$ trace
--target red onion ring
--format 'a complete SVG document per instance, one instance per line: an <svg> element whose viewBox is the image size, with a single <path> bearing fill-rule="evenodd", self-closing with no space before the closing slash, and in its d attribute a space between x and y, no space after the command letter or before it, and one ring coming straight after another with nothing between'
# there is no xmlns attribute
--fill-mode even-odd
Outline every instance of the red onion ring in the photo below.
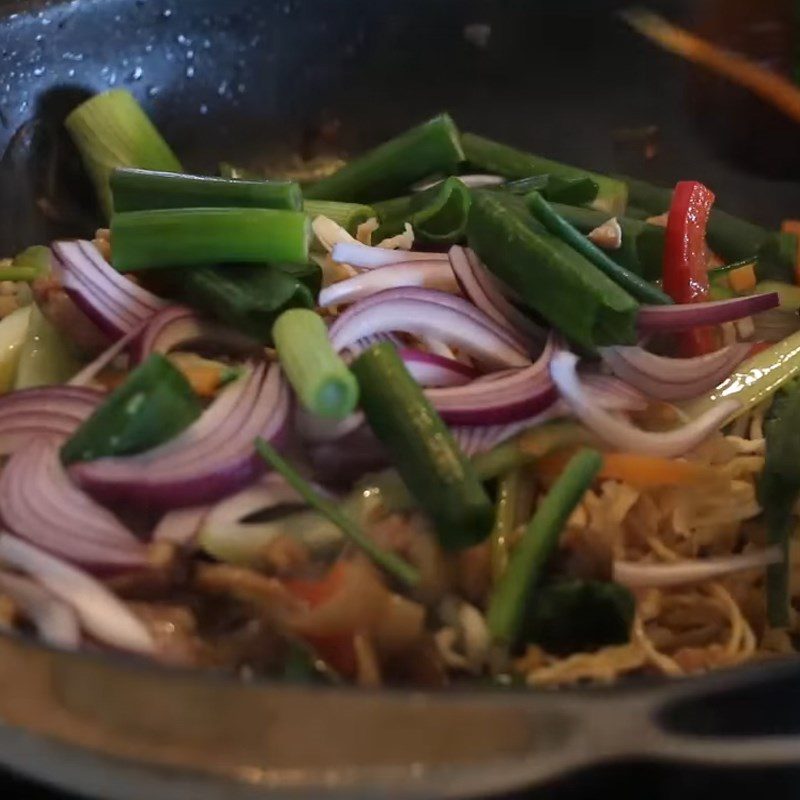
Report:
<svg viewBox="0 0 800 800"><path fill-rule="evenodd" d="M330 285L320 291L318 303L322 308L352 303L370 296L380 291L393 288L415 286L450 292L457 291L457 285L450 265L443 261L439 260L434 262L412 262L392 265L361 273L351 278Z"/></svg>
<svg viewBox="0 0 800 800"><path fill-rule="evenodd" d="M397 351L413 378L423 387L442 387L461 386L478 377L479 373L471 367L457 360L414 349L405 348Z"/></svg>
<svg viewBox="0 0 800 800"><path fill-rule="evenodd" d="M563 351L555 354L550 363L550 373L563 399L578 419L589 429L613 446L623 451L667 457L675 457L685 454L722 425L732 412L740 406L736 400L721 400L709 411L680 428L669 432L651 432L641 430L598 407L579 379L576 369L578 359L574 354Z"/></svg>
<svg viewBox="0 0 800 800"><path fill-rule="evenodd" d="M0 572L0 590L9 597L18 606L34 625L41 640L53 646L68 649L77 649L80 644L80 629L78 619L73 609L68 605L30 579L22 576L6 572Z"/></svg>
<svg viewBox="0 0 800 800"><path fill-rule="evenodd" d="M259 346L254 340L223 325L201 319L193 310L180 306L169 306L158 312L149 319L135 348L133 356L136 363L140 363L153 353L166 354L185 345L203 342L219 344L230 350L241 353L253 354L259 351Z"/></svg>
<svg viewBox="0 0 800 800"><path fill-rule="evenodd" d="M126 278L108 264L94 245L86 240L55 242L52 249L62 271L62 282L66 291L84 313L104 332L115 339L132 331L145 320L166 305L165 301Z"/></svg>
<svg viewBox="0 0 800 800"><path fill-rule="evenodd" d="M63 386L44 386L16 391L0 396L0 455L7 455L28 444L32 437L41 434L64 440L69 437L96 409L104 396L101 392L90 388Z"/></svg>
<svg viewBox="0 0 800 800"><path fill-rule="evenodd" d="M13 454L0 476L0 505L3 521L13 532L52 553L85 566L102 567L141 567L147 560L145 547L110 511L97 503L73 485L61 463L58 443L49 437L35 436L24 447Z"/></svg>
<svg viewBox="0 0 800 800"><path fill-rule="evenodd" d="M479 260L474 251L454 245L448 253L453 271L463 294L477 307L502 326L518 335L523 335L535 343L544 343L546 332L516 308L501 292L494 277Z"/></svg>
<svg viewBox="0 0 800 800"><path fill-rule="evenodd" d="M150 655L155 651L155 643L143 623L111 592L97 580L82 570L28 543L7 534L1 534L0 539L0 559L37 579L40 584L75 610L84 629L101 642L119 649Z"/></svg>
<svg viewBox="0 0 800 800"><path fill-rule="evenodd" d="M101 353L91 362L84 367L69 380L68 385L73 386L85 386L91 383L98 374L118 357L139 335L147 323L143 322L127 333Z"/></svg>
<svg viewBox="0 0 800 800"><path fill-rule="evenodd" d="M548 373L549 363L555 349L555 344L551 340L535 363L525 368L503 373L494 379L490 375L464 386L426 390L426 395L446 423L454 425L493 425L511 423L540 414L556 401L558 396Z"/></svg>
<svg viewBox="0 0 800 800"><path fill-rule="evenodd" d="M622 346L603 348L599 351L604 361L618 377L652 397L669 401L693 398L705 391L714 387L730 373L746 357L751 345L743 343L729 346L708 354L693 358L668 358L651 353L639 347Z"/></svg>
<svg viewBox="0 0 800 800"><path fill-rule="evenodd" d="M427 262L431 264L447 263L448 259L447 254L399 250L365 245L353 242L341 242L334 245L331 252L331 256L336 262L345 263L353 267L361 269L373 269L386 266L416 262Z"/></svg>
<svg viewBox="0 0 800 800"><path fill-rule="evenodd" d="M178 437L152 450L131 457L102 459L73 465L69 472L78 483L105 502L125 501L165 509L204 504L215 500L245 486L267 468L253 446L257 436L275 442L287 429L290 413L290 393L278 365L259 364L242 378L226 387L199 419Z"/></svg>
<svg viewBox="0 0 800 800"><path fill-rule="evenodd" d="M737 572L766 567L770 565L779 563L784 559L779 547L775 545L764 550L721 557L697 559L667 563L646 563L617 560L613 565L613 580L630 588L667 587L701 582L720 578Z"/></svg>
<svg viewBox="0 0 800 800"><path fill-rule="evenodd" d="M656 306L641 305L638 313L637 324L640 332L647 333L665 332L684 330L701 325L714 325L733 321L777 307L779 303L779 295L775 292L759 294L725 300L697 303Z"/></svg>
<svg viewBox="0 0 800 800"><path fill-rule="evenodd" d="M488 365L499 368L527 366L531 361L525 354L525 344L463 298L434 290L408 287L382 291L351 306L335 320L329 331L332 346L340 352L360 339L382 332L401 332L436 338L457 346Z"/></svg>

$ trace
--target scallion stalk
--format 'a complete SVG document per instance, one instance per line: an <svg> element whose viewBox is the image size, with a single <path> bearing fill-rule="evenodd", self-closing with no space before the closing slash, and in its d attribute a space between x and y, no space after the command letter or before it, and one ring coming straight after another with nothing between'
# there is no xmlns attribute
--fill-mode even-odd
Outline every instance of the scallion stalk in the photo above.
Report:
<svg viewBox="0 0 800 800"><path fill-rule="evenodd" d="M525 609L531 593L541 578L547 563L558 544L559 538L569 516L581 500L602 466L602 455L597 451L584 449L573 457L538 507L519 542L511 555L507 568L490 597L487 613L487 623L494 640L505 643L513 643L516 639L522 624Z"/></svg>
<svg viewBox="0 0 800 800"><path fill-rule="evenodd" d="M180 162L136 100L130 93L124 90L112 90L93 97L74 109L66 119L65 125L77 147L94 185L102 209L107 217L111 216L113 206L109 182L111 173L118 167L137 167L143 169L182 172Z"/></svg>
<svg viewBox="0 0 800 800"><path fill-rule="evenodd" d="M358 400L359 392L357 380L330 344L325 324L319 315L310 310L297 308L286 311L278 318L273 327L272 336L283 370L305 408L317 416L341 419L354 411Z"/></svg>
<svg viewBox="0 0 800 800"><path fill-rule="evenodd" d="M327 217L339 225L352 235L356 234L358 226L372 218L378 218L375 209L368 205L325 200L306 200L303 205L304 210L312 220L318 216Z"/></svg>
<svg viewBox="0 0 800 800"><path fill-rule="evenodd" d="M286 479L286 480L310 506L318 511L337 525L348 538L377 564L399 580L408 585L412 586L418 583L420 578L418 571L410 564L392 552L382 549L372 541L352 519L345 514L332 502L321 496L272 446L262 439L258 439L255 444L257 451L262 458Z"/></svg>
<svg viewBox="0 0 800 800"><path fill-rule="evenodd" d="M120 168L113 171L110 180L114 209L116 213L144 210L206 207L225 208L225 207L279 209L299 211L302 207L302 195L299 185L293 181L239 180L125 168Z"/></svg>
<svg viewBox="0 0 800 800"><path fill-rule="evenodd" d="M190 208L127 212L114 215L110 226L114 266L122 272L150 268L235 263L288 262L303 264L307 262L310 231L308 216L299 212L269 209L217 208Z"/></svg>
<svg viewBox="0 0 800 800"><path fill-rule="evenodd" d="M510 539L515 530L518 523L519 496L521 492L523 480L523 471L519 469L514 469L503 475L498 482L496 496L496 509L495 522L490 537L491 570L494 581L498 581L507 568L510 549Z"/></svg>
<svg viewBox="0 0 800 800"><path fill-rule="evenodd" d="M661 305L672 304L672 299L657 287L617 263L552 208L539 192L533 192L526 196L527 205L532 214L553 234L559 238L592 263L619 286L641 302Z"/></svg>
<svg viewBox="0 0 800 800"><path fill-rule="evenodd" d="M304 193L307 199L358 202L370 202L400 195L418 180L437 173L451 174L464 157L457 128L448 114L442 114L376 147L344 166L335 173L312 184Z"/></svg>

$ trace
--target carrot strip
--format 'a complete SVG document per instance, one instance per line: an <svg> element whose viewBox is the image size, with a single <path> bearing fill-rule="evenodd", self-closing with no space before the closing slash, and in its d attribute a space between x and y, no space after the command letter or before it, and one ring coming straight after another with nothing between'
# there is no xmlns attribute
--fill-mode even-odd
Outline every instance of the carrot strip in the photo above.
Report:
<svg viewBox="0 0 800 800"><path fill-rule="evenodd" d="M795 265L794 276L796 285L800 285L800 220L784 220L781 225L781 232L795 235L797 242L797 249L795 257Z"/></svg>
<svg viewBox="0 0 800 800"><path fill-rule="evenodd" d="M617 480L641 489L670 485L693 485L718 479L717 475L713 469L702 465L686 461L626 453L604 453L602 466L598 474L598 479ZM546 479L555 478L564 468L574 453L574 448L560 450L537 461L536 468L537 474Z"/></svg>

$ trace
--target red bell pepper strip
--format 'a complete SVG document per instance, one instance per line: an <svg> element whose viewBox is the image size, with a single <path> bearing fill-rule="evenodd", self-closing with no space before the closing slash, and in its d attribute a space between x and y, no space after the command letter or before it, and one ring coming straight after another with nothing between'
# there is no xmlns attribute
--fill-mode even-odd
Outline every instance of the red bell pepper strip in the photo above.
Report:
<svg viewBox="0 0 800 800"><path fill-rule="evenodd" d="M667 220L663 267L663 289L675 302L681 304L707 301L710 287L707 271L706 227L715 196L707 187L697 181L683 181L676 184ZM700 355L719 349L719 337L716 329L709 327L700 327L679 334L679 350L685 358Z"/></svg>
<svg viewBox="0 0 800 800"><path fill-rule="evenodd" d="M353 634L338 634L334 635L307 635L303 637L311 646L323 661L344 678L351 678L356 675L357 665ZM345 562L337 560L324 576L316 580L298 579L284 580L284 586L293 596L305 602L311 609L325 603L337 593L347 579L347 567Z"/></svg>

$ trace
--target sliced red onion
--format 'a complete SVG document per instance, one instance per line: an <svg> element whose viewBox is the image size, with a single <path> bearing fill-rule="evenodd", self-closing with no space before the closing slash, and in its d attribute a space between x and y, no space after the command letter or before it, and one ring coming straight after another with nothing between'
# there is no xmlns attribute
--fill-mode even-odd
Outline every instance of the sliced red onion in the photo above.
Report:
<svg viewBox="0 0 800 800"><path fill-rule="evenodd" d="M39 583L74 609L86 631L100 641L116 648L143 654L152 654L155 650L155 643L144 625L119 599L88 573L26 542L4 533L0 537L0 560L36 578Z"/></svg>
<svg viewBox="0 0 800 800"><path fill-rule="evenodd" d="M494 174L464 174L455 176L469 188L483 188L500 186L508 180L502 176ZM433 178L419 183L412 187L413 192L421 192L439 185L444 182L445 178Z"/></svg>
<svg viewBox="0 0 800 800"><path fill-rule="evenodd" d="M134 359L137 363L143 361L152 353L166 354L183 346L204 342L222 346L228 351L249 354L257 353L260 347L254 340L223 325L202 319L191 309L180 306L170 306L163 309L149 319L137 343L134 353Z"/></svg>
<svg viewBox="0 0 800 800"><path fill-rule="evenodd" d="M744 359L749 351L751 345L743 343L729 346L708 354L692 358L668 358L651 353L639 347L622 346L602 348L600 352L603 359L617 376L654 398L670 401L692 398L715 386L723 379L729 376L734 367Z"/></svg>
<svg viewBox="0 0 800 800"><path fill-rule="evenodd" d="M421 252L391 249L383 247L370 246L352 242L339 242L334 245L331 252L332 258L339 263L344 263L359 269L372 269L386 266L416 262L428 263L430 265L449 261L446 253Z"/></svg>
<svg viewBox="0 0 800 800"><path fill-rule="evenodd" d="M107 502L124 501L165 509L208 503L239 489L265 470L265 464L255 451L254 442L257 436L275 442L282 437L287 428L290 412L290 395L279 366L259 364L240 379L226 387L198 420L178 437L145 453L123 458L106 458L74 465L70 469L71 475L86 489Z"/></svg>
<svg viewBox="0 0 800 800"><path fill-rule="evenodd" d="M392 265L365 272L348 279L332 284L321 291L318 300L320 307L327 307L352 303L370 296L380 291L393 288L416 286L450 292L457 291L457 284L450 265L446 262L440 260L433 262L412 262Z"/></svg>
<svg viewBox="0 0 800 800"><path fill-rule="evenodd" d="M464 452L470 456L485 452L522 433L558 418L569 417L571 413L569 407L559 399L540 414L508 424L500 425L457 425L451 427L451 431ZM589 374L582 378L584 387L590 395L592 403L609 410L618 411L640 410L647 407L648 402L645 396L613 377Z"/></svg>
<svg viewBox="0 0 800 800"><path fill-rule="evenodd" d="M525 353L525 344L463 298L434 290L407 287L380 292L351 306L335 320L329 332L331 342L336 351L342 351L360 339L381 332L402 332L422 336L431 336L457 346L489 366L500 368L526 366L531 362Z"/></svg>
<svg viewBox="0 0 800 800"><path fill-rule="evenodd" d="M68 438L96 409L103 397L102 393L91 388L62 386L48 386L19 390L0 396L0 455L7 455L27 445L34 436L45 435L61 440Z"/></svg>
<svg viewBox="0 0 800 800"><path fill-rule="evenodd" d="M72 608L30 579L7 572L0 572L0 591L7 595L18 606L34 625L40 638L52 646L75 650L80 644L80 629L77 616Z"/></svg>
<svg viewBox="0 0 800 800"><path fill-rule="evenodd" d="M449 387L466 385L480 374L474 369L456 360L419 350L405 348L398 351L412 377L423 387Z"/></svg>
<svg viewBox="0 0 800 800"><path fill-rule="evenodd" d="M295 415L296 428L302 440L311 444L334 442L346 436L362 426L365 421L363 413L359 411L349 415L340 421L311 414L299 407Z"/></svg>
<svg viewBox="0 0 800 800"><path fill-rule="evenodd" d="M143 322L127 333L95 358L94 360L84 367L69 380L68 385L73 386L85 386L91 383L100 372L117 358L140 334L147 323Z"/></svg>
<svg viewBox="0 0 800 800"><path fill-rule="evenodd" d="M498 287L498 282L479 260L473 251L455 245L448 253L453 271L463 294L477 307L502 326L539 344L544 343L546 332L521 312L506 298Z"/></svg>
<svg viewBox="0 0 800 800"><path fill-rule="evenodd" d="M666 332L683 330L702 325L716 325L737 320L755 314L775 308L779 305L779 296L775 291L725 300L688 304L641 306L637 318L637 324L640 331L644 333Z"/></svg>
<svg viewBox="0 0 800 800"><path fill-rule="evenodd" d="M602 409L596 404L581 382L576 371L578 359L574 354L562 351L555 354L550 363L550 373L563 399L575 415L584 425L610 444L623 451L668 457L681 456L696 446L724 423L731 413L739 407L738 401L730 399L720 400L712 409L680 428L669 432L650 432L639 429Z"/></svg>
<svg viewBox="0 0 800 800"><path fill-rule="evenodd" d="M58 443L49 437L35 436L12 455L0 477L0 512L5 523L14 533L63 558L90 567L140 567L147 562L146 548L110 511L93 500L72 484L60 460Z"/></svg>
<svg viewBox="0 0 800 800"><path fill-rule="evenodd" d="M669 563L646 563L618 560L613 563L613 580L630 588L665 587L696 583L719 578L742 571L762 568L779 563L784 559L778 546L773 546L764 550L721 557L696 559Z"/></svg>
<svg viewBox="0 0 800 800"><path fill-rule="evenodd" d="M86 240L56 242L51 246L61 268L64 288L76 303L99 328L112 337L117 338L131 331L167 304L164 300L129 280L108 264L94 245Z"/></svg>
<svg viewBox="0 0 800 800"><path fill-rule="evenodd" d="M212 505L200 505L175 509L165 512L153 531L152 536L152 541L168 542L183 547L191 544L195 539Z"/></svg>
<svg viewBox="0 0 800 800"><path fill-rule="evenodd" d="M549 342L536 362L526 368L502 372L499 377L486 376L480 380L458 387L428 389L425 394L445 421L452 425L497 425L515 422L540 414L557 400L557 394L548 373L549 363L556 345Z"/></svg>

